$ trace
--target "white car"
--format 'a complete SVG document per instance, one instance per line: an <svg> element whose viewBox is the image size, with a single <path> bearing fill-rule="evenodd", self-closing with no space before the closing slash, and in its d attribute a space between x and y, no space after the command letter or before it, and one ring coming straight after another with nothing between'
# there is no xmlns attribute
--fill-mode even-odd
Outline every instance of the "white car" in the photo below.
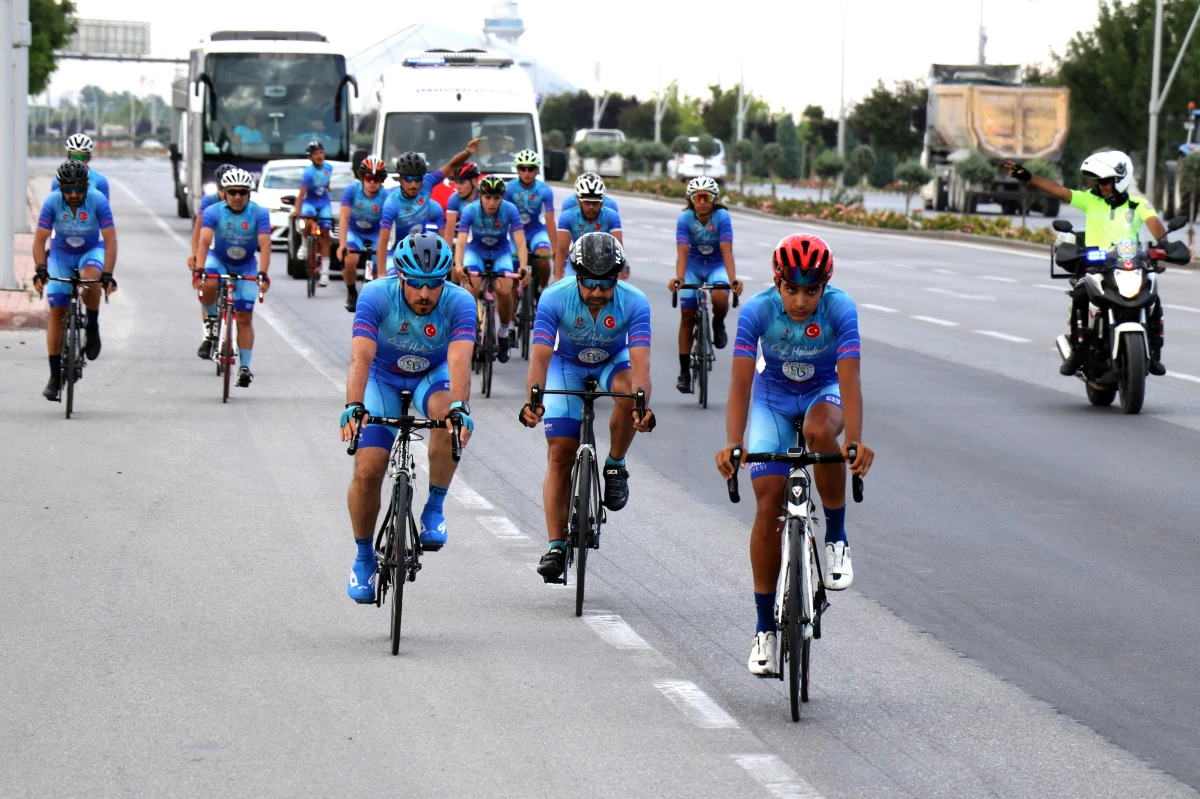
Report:
<svg viewBox="0 0 1200 799"><path fill-rule="evenodd" d="M704 159L699 155L695 153L695 144L699 141L698 137L693 136L688 138L693 146L692 152L685 154L679 154L667 162L667 172L669 177L686 182L695 177L706 175L711 176L719 185L724 186L726 174L726 157L723 142L719 139L715 139L718 149L717 153L707 160L707 167Z"/></svg>
<svg viewBox="0 0 1200 799"><path fill-rule="evenodd" d="M256 190L252 193L251 199L269 212L271 223L273 249L286 249L291 208L280 202L283 196L298 194L305 168L311 163L308 159L282 159L266 162L263 166ZM333 209L335 227L342 191L353 179L349 162L327 161L334 169L329 188L330 198Z"/></svg>
<svg viewBox="0 0 1200 799"><path fill-rule="evenodd" d="M581 159L573 145L568 152L568 171L573 174L579 174L584 171L592 171L604 177L622 177L624 173L624 160L619 153L601 162L594 158ZM625 140L624 132L617 129L602 129L594 128L577 130L574 139L576 144L584 140L591 141L605 141L620 146Z"/></svg>

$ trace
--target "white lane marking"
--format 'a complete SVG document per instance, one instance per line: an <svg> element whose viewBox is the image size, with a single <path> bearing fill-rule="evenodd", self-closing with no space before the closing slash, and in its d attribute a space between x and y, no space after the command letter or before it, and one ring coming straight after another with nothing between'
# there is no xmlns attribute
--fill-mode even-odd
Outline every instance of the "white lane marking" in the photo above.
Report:
<svg viewBox="0 0 1200 799"><path fill-rule="evenodd" d="M821 795L802 777L775 755L754 754L732 756L736 763L742 768L776 799L822 799Z"/></svg>
<svg viewBox="0 0 1200 799"><path fill-rule="evenodd" d="M945 320L938 318L921 315L915 315L910 318L917 320L948 327L952 327L959 326L957 322Z"/></svg>
<svg viewBox="0 0 1200 799"><path fill-rule="evenodd" d="M1196 308L1188 306L1164 303L1162 307L1170 309L1200 314L1200 308Z"/></svg>
<svg viewBox="0 0 1200 799"><path fill-rule="evenodd" d="M1200 377L1195 376L1183 373L1179 373L1168 371L1166 376L1172 377L1186 381L1196 383L1200 383Z"/></svg>
<svg viewBox="0 0 1200 799"><path fill-rule="evenodd" d="M464 508L479 510L493 510L494 507L491 502L470 488L460 481L458 481L452 494Z"/></svg>
<svg viewBox="0 0 1200 799"><path fill-rule="evenodd" d="M133 191L120 181L110 179L109 182L116 185L124 191L134 202L148 211L152 220L165 232L180 245L190 252L191 250L191 242L186 239L173 229L159 216L150 209L148 205L133 193Z"/></svg>
<svg viewBox="0 0 1200 799"><path fill-rule="evenodd" d="M993 282L1014 283L1018 282L1017 279L1013 278L999 276L983 275L980 279L995 281Z"/></svg>
<svg viewBox="0 0 1200 799"><path fill-rule="evenodd" d="M759 246L769 248L776 246L768 242L763 242L759 241L761 242L757 242Z"/></svg>
<svg viewBox="0 0 1200 799"><path fill-rule="evenodd" d="M618 649L627 650L649 650L653 648L625 622L619 615L613 614L588 613L584 615L583 620L603 641Z"/></svg>
<svg viewBox="0 0 1200 799"><path fill-rule="evenodd" d="M955 275L959 274L956 271L943 268L937 268L933 270L936 273L947 275Z"/></svg>
<svg viewBox="0 0 1200 799"><path fill-rule="evenodd" d="M1033 284L1034 289L1035 288L1052 290L1064 292L1068 289L1064 286L1059 286L1047 284Z"/></svg>
<svg viewBox="0 0 1200 799"><path fill-rule="evenodd" d="M898 313L897 309L887 307L868 303L861 303L859 307L875 310L885 313Z"/></svg>
<svg viewBox="0 0 1200 799"><path fill-rule="evenodd" d="M497 538L507 540L528 540L529 536L521 532L511 520L504 516L482 516L477 518L484 527Z"/></svg>
<svg viewBox="0 0 1200 799"><path fill-rule="evenodd" d="M975 330L976 333L1005 341L1016 343L1031 343L1030 339L990 330Z"/></svg>
<svg viewBox="0 0 1200 799"><path fill-rule="evenodd" d="M933 287L926 287L926 291L952 297L959 299L982 301L995 301L995 295L988 295L970 294L953 291L948 289Z"/></svg>
<svg viewBox="0 0 1200 799"><path fill-rule="evenodd" d="M336 376L337 372L332 364L322 355L306 344L300 334L278 316L265 302L256 306L255 315L270 324L279 336L335 386L341 392L345 392L346 385L344 380Z"/></svg>
<svg viewBox="0 0 1200 799"><path fill-rule="evenodd" d="M655 687L666 697L690 720L699 727L706 729L736 729L740 727L737 721L710 697L692 682L684 680L663 680L655 683Z"/></svg>

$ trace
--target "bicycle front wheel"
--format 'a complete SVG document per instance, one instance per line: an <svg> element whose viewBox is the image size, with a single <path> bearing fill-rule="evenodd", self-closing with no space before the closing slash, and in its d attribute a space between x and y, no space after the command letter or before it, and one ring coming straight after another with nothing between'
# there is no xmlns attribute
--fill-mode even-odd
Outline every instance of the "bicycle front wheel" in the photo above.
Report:
<svg viewBox="0 0 1200 799"><path fill-rule="evenodd" d="M308 245L308 254L307 297L311 298L315 297L320 268L320 260L316 238L310 235L306 237Z"/></svg>
<svg viewBox="0 0 1200 799"><path fill-rule="evenodd" d="M707 410L708 398L708 384L710 341L709 315L706 308L700 313L694 344L694 361L698 382L698 400L701 407Z"/></svg>
<svg viewBox="0 0 1200 799"><path fill-rule="evenodd" d="M790 709L793 722L798 722L800 718L801 671L802 651L805 643L803 639L802 598L807 581L804 576L807 570L803 556L804 546L804 530L799 520L794 518L787 521L788 556L786 561L787 579L785 638L782 657L786 660L788 673Z"/></svg>
<svg viewBox="0 0 1200 799"><path fill-rule="evenodd" d="M482 392L485 397L490 398L492 385L493 367L497 345L494 315L494 308L489 304L485 304L484 342L482 356Z"/></svg>
<svg viewBox="0 0 1200 799"><path fill-rule="evenodd" d="M235 322L233 305L227 302L222 323L222 343L220 355L221 361L220 369L223 375L223 403L227 403L229 397L234 361L233 343L235 334L234 327Z"/></svg>
<svg viewBox="0 0 1200 799"><path fill-rule="evenodd" d="M587 556L593 540L595 517L598 513L598 508L592 507L594 490L592 483L594 471L593 454L592 450L585 448L580 453L576 466L577 470L576 491L573 506L576 528L575 542L577 547L576 599L575 614L578 617L582 615L585 592L585 580Z"/></svg>
<svg viewBox="0 0 1200 799"><path fill-rule="evenodd" d="M396 476L392 492L388 536L391 542L391 556L384 562L392 585L391 630L391 652L393 656L398 655L401 634L404 585L407 579L407 565L410 545L406 534L410 523L411 488L408 474L401 473Z"/></svg>
<svg viewBox="0 0 1200 799"><path fill-rule="evenodd" d="M70 419L73 409L74 389L80 354L79 340L78 311L77 301L73 301L67 316L67 324L64 334L64 353L66 357L60 360L60 376L64 366L66 370L65 407L65 418Z"/></svg>

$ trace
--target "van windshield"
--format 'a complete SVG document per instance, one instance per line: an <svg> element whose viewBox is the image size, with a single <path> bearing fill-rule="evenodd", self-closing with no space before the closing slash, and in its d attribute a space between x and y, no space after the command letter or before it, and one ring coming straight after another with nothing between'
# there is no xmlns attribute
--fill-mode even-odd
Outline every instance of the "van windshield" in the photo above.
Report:
<svg viewBox="0 0 1200 799"><path fill-rule="evenodd" d="M385 121L383 152L384 162L391 166L402 152L415 151L424 156L430 170L438 169L445 164L473 138L482 137L479 151L473 158L483 173L515 173L514 156L523 149L537 150L533 116L529 114L486 114L463 112L394 112L388 114Z"/></svg>

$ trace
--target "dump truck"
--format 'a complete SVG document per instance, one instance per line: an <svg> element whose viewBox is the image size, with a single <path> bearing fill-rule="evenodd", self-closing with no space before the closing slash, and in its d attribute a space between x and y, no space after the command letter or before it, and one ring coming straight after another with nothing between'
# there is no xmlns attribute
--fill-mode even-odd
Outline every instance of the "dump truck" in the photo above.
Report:
<svg viewBox="0 0 1200 799"><path fill-rule="evenodd" d="M999 167L1009 159L1019 162L1037 158L1056 163L1060 158L1069 128L1069 92L1067 88L1022 85L1020 65L933 65L930 72L928 104L912 109L913 130L925 133L921 163L935 172L935 178L921 190L926 210L974 213L979 204L998 203L1005 214L1019 214L1022 198L1019 183ZM973 151L979 152L997 167L994 178L984 185L969 185L957 173L953 165ZM1059 200L1041 194L1029 208L1051 217L1059 215Z"/></svg>

